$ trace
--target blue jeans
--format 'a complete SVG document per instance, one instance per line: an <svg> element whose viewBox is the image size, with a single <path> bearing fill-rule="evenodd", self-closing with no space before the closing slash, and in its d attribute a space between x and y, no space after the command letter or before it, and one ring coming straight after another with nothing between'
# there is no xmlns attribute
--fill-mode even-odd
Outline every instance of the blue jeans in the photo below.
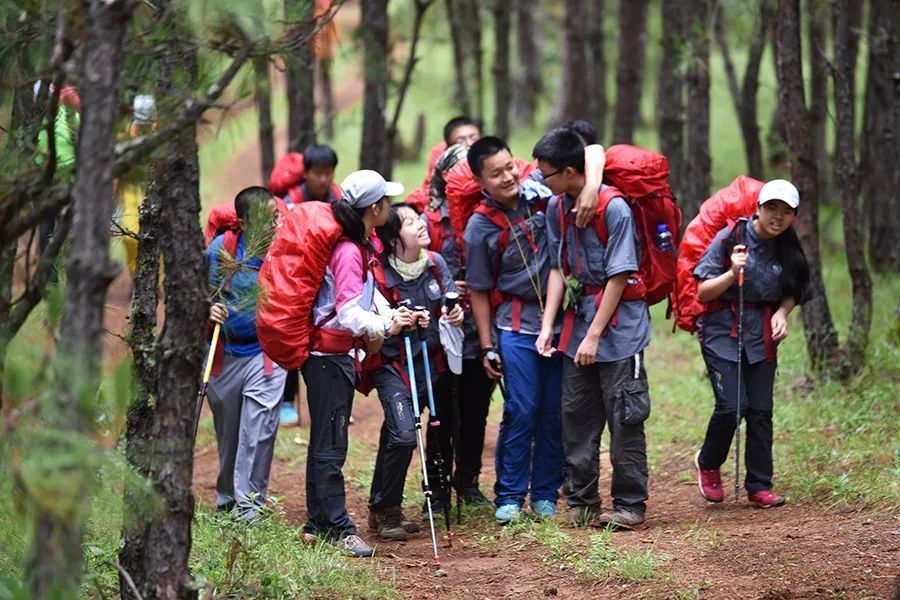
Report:
<svg viewBox="0 0 900 600"><path fill-rule="evenodd" d="M539 355L535 347L537 336L501 330L499 338L506 393L495 458L496 471L495 502L498 506L514 503L522 505L530 489L532 502L543 500L554 502L558 499L558 490L563 480L564 462L561 434L561 354L548 358Z"/></svg>

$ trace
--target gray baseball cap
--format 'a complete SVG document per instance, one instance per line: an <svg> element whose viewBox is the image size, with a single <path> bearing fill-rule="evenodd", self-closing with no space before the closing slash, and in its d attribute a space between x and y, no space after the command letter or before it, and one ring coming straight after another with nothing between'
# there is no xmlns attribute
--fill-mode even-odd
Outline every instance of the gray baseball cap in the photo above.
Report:
<svg viewBox="0 0 900 600"><path fill-rule="evenodd" d="M365 208L378 202L385 196L398 196L404 194L404 187L402 183L385 180L379 173L373 170L359 170L348 175L341 183L342 199L355 208Z"/></svg>

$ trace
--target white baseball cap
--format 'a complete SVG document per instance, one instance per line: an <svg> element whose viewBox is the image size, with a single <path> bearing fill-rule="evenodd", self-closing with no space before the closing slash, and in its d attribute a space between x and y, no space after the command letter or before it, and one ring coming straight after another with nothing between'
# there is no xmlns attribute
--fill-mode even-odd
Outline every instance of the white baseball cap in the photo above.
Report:
<svg viewBox="0 0 900 600"><path fill-rule="evenodd" d="M780 200L784 202L794 209L797 209L799 205L799 193L796 187L788 181L783 179L775 179L764 184L759 193L758 198L758 205L761 205L772 200Z"/></svg>
<svg viewBox="0 0 900 600"><path fill-rule="evenodd" d="M342 199L355 208L365 208L374 204L386 196L398 196L404 194L404 187L402 183L385 180L380 174L373 170L359 170L348 175L341 183Z"/></svg>

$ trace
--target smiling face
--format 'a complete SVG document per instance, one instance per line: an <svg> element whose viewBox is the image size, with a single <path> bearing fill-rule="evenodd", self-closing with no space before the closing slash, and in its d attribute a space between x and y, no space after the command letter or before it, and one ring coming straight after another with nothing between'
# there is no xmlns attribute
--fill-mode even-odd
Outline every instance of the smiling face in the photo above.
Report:
<svg viewBox="0 0 900 600"><path fill-rule="evenodd" d="M418 255L418 251L429 246L430 240L426 224L412 208L404 206L397 209L397 215L400 220L400 230L398 236L393 242L395 255L401 256L405 253Z"/></svg>
<svg viewBox="0 0 900 600"><path fill-rule="evenodd" d="M505 205L517 199L519 194L520 172L510 152L502 149L500 152L484 159L481 177L475 177L476 182L483 188L493 200Z"/></svg>
<svg viewBox="0 0 900 600"><path fill-rule="evenodd" d="M538 167L541 173L544 183L551 191L555 195L566 193L573 195L577 195L577 193L573 193L576 188L579 189L584 186L584 176L571 167L566 167L561 169L557 169L549 163L543 160L538 160Z"/></svg>
<svg viewBox="0 0 900 600"><path fill-rule="evenodd" d="M785 202L781 200L771 200L766 202L758 207L758 218L756 222L756 229L761 238L766 239L771 239L776 237L788 229L791 225L796 215L796 210L792 208Z"/></svg>

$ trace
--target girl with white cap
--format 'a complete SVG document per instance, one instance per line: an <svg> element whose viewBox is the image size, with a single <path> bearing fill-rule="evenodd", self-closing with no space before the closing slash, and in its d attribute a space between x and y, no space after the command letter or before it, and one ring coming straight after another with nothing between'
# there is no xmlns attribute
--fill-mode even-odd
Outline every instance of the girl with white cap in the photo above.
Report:
<svg viewBox="0 0 900 600"><path fill-rule="evenodd" d="M732 228L726 227L718 233L695 268L694 275L699 281L698 298L707 304L707 311L698 322L702 352L715 397L715 405L701 450L695 455L695 470L701 494L709 502L721 502L724 498L719 468L727 459L737 422L737 402L747 426L744 485L750 501L761 508L784 505L785 498L773 491L772 430L773 387L776 368L777 344L788 335L788 316L796 305L805 301L809 280L809 267L792 224L799 206L799 192L789 181L778 179L766 183L759 191L756 214L750 219L742 219ZM740 277L743 290L743 310L738 306ZM738 314L744 314L739 328Z"/></svg>

